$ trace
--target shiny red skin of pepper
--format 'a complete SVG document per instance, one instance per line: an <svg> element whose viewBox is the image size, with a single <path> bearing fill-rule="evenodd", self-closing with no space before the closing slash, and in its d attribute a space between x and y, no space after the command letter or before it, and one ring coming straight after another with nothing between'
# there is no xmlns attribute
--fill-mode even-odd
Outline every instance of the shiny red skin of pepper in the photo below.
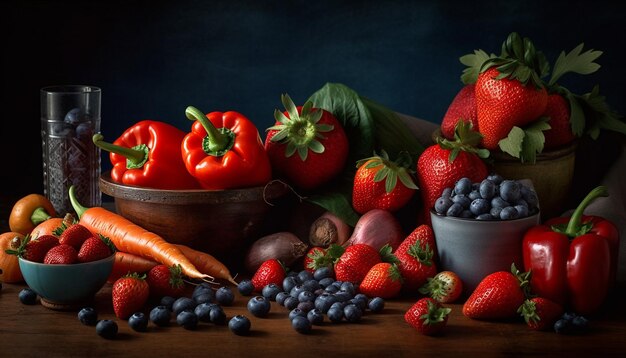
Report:
<svg viewBox="0 0 626 358"><path fill-rule="evenodd" d="M129 169L127 159L124 155L112 152L109 156L112 164L111 177L114 182L130 185L168 190L199 189L200 185L196 179L187 171L180 155L180 145L186 133L174 126L164 122L152 120L141 120L123 132L121 136L113 142L113 145L130 148L143 144L148 147L148 158L140 168Z"/></svg>
<svg viewBox="0 0 626 358"><path fill-rule="evenodd" d="M530 283L532 292L561 304L579 314L593 314L601 307L608 293L614 285L616 280L619 242L619 237L617 229L614 224L598 216L582 216L581 223L591 223L591 229L585 234L571 238L567 235L553 230L553 225L567 225L570 217L561 217L548 220L543 224L529 229L525 234L523 241L523 258L526 271L531 271L531 278Z"/></svg>
<svg viewBox="0 0 626 358"><path fill-rule="evenodd" d="M222 112L214 111L205 115L216 129L228 128L234 135L234 141L231 147L223 154L218 156L207 154L203 147L203 142L208 133L200 121L195 121L192 125L191 130L184 138L182 144L182 151L183 159L187 169L198 181L204 189L211 190L233 189L266 185L271 179L272 173L269 159L263 145L257 128L249 119L240 113L233 111Z"/></svg>

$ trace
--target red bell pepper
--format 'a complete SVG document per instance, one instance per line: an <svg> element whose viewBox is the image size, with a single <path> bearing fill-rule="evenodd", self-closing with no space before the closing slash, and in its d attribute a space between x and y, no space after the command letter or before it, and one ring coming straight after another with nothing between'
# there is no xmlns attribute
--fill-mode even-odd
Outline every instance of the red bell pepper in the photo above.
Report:
<svg viewBox="0 0 626 358"><path fill-rule="evenodd" d="M111 179L115 182L130 185L161 189L200 189L199 183L186 169L181 157L180 148L185 132L165 122L150 120L142 120L125 130L119 138L115 140L112 144L104 141L104 137L99 133L93 136L93 143L102 149L110 152L109 158L113 166L111 173Z"/></svg>
<svg viewBox="0 0 626 358"><path fill-rule="evenodd" d="M203 113L194 107L190 106L186 110L187 118L194 121L190 132L184 138L182 144L182 155L187 169L200 183L204 189L215 190L241 188L264 185L271 180L272 173L269 159L262 142L257 128L247 117L235 111Z"/></svg>
<svg viewBox="0 0 626 358"><path fill-rule="evenodd" d="M523 241L523 260L526 271L531 271L530 289L536 294L559 303L579 314L592 314L600 308L616 280L619 243L619 234L617 228L609 221L597 216L584 216L583 212L590 202L600 196L609 196L606 187L600 186L591 191L583 200L570 217L561 217L548 220L543 224L529 229L525 234Z"/></svg>

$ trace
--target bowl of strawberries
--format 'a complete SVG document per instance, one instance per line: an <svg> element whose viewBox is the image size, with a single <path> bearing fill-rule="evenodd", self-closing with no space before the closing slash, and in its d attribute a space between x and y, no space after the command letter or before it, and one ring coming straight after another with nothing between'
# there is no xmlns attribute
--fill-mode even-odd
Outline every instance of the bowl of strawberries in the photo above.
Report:
<svg viewBox="0 0 626 358"><path fill-rule="evenodd" d="M88 302L103 286L112 271L115 259L115 248L106 237L95 236L80 224L72 224L59 237L52 235L42 235L31 239L29 235L24 239L16 251L18 256L20 269L27 285L40 296L42 304L48 308L63 309Z"/></svg>

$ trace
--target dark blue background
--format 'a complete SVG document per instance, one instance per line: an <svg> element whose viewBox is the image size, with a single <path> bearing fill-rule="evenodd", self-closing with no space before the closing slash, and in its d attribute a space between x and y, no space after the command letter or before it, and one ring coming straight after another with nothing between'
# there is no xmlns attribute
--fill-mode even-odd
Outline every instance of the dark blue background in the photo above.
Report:
<svg viewBox="0 0 626 358"><path fill-rule="evenodd" d="M577 93L588 92L597 82L614 110L624 114L625 4L619 1L242 1L3 1L1 6L2 66L2 97L1 142L5 164L0 172L2 183L13 187L12 196L41 190L41 151L39 137L39 88L53 84L87 84L102 87L102 131L106 139L113 140L129 126L141 119L161 119L187 131L190 123L184 116L184 109L191 104L206 112L236 110L251 118L262 132L273 123L273 109L281 108L280 93L289 93L296 102L302 102L327 82L343 83L365 96L400 112L438 123L451 100L462 85L459 79L463 66L457 58L478 48L499 54L502 41L513 31L530 38L553 62L561 50L570 50L583 41L588 48L605 51L598 61L603 67L594 75L565 77L564 84ZM111 168L106 155L103 159L103 170Z"/></svg>

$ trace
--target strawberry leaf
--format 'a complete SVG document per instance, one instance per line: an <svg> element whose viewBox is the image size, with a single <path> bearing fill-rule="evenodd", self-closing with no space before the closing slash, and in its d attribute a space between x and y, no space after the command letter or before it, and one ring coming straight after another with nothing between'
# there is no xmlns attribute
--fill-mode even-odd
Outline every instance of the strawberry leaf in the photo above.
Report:
<svg viewBox="0 0 626 358"><path fill-rule="evenodd" d="M570 124L572 133L578 137L582 136L584 132L586 123L585 112L584 114L583 106L580 102L581 100L579 97L568 91L566 91L565 96L568 101L570 105Z"/></svg>
<svg viewBox="0 0 626 358"><path fill-rule="evenodd" d="M478 49L480 50L474 50L474 53L465 55L459 58L460 62L468 67L463 70L463 74L461 76L461 81L465 84L470 84L475 83L477 79L480 72L480 69L485 62L491 58L495 58L497 56L494 54L487 54L484 50Z"/></svg>
<svg viewBox="0 0 626 358"><path fill-rule="evenodd" d="M543 131L550 129L547 118L542 117L542 118L532 123L524 129L524 139L522 143L522 149L520 158L522 163L527 162L534 164L536 161L536 155L544 150L545 137Z"/></svg>
<svg viewBox="0 0 626 358"><path fill-rule="evenodd" d="M502 151L516 158L520 158L521 153L522 149L522 144L524 137L524 132L520 127L514 126L509 133L507 137L499 141L499 146Z"/></svg>
<svg viewBox="0 0 626 358"><path fill-rule="evenodd" d="M582 53L581 52L585 43L581 43L567 54L562 50L553 67L553 72L548 84L551 85L555 84L565 73L572 72L585 75L595 72L600 68L600 65L594 62L597 58L601 56L603 52L601 51L588 50Z"/></svg>

